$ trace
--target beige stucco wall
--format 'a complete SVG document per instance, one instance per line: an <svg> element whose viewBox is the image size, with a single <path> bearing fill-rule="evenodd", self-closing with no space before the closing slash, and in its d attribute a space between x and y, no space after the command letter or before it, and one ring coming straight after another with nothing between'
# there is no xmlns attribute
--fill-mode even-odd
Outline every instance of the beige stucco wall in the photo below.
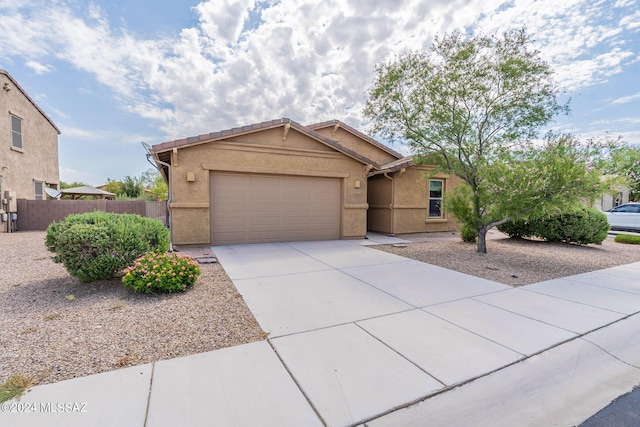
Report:
<svg viewBox="0 0 640 427"><path fill-rule="evenodd" d="M35 200L35 181L42 181L47 186L59 188L58 137L58 132L13 83L6 75L0 73L0 175L2 179L2 199L5 191L14 191L19 199ZM19 150L12 147L11 132L11 120L10 113L22 119L22 129L23 149ZM10 91L4 90L5 82ZM0 222L0 230L4 228Z"/></svg>
<svg viewBox="0 0 640 427"><path fill-rule="evenodd" d="M278 127L228 139L179 148L172 158L172 204L173 240L175 244L211 244L209 173L217 171L280 174L340 178L342 183L341 238L363 238L366 233L367 191L367 180L364 176L364 165L292 128L283 141L284 127ZM188 173L193 173L195 182L187 181ZM358 181L361 188L356 188Z"/></svg>
<svg viewBox="0 0 640 427"><path fill-rule="evenodd" d="M428 208L429 204L428 191L428 185L430 168L422 166L413 166L389 175L392 181L380 175L369 178L369 188L371 192L369 199L370 208L368 216L370 230L385 233L398 234L424 232L449 231L457 230L458 224L445 210L443 218L433 219L428 218ZM444 180L444 192L449 191L460 182L458 178L442 174L436 174L430 178ZM385 207L389 204L393 206L391 210Z"/></svg>
<svg viewBox="0 0 640 427"><path fill-rule="evenodd" d="M342 145L353 150L359 154L368 158L380 164L384 164L398 159L396 157L354 135L350 132L339 127L334 135L334 126L325 128L317 129L316 131L326 137L338 142Z"/></svg>

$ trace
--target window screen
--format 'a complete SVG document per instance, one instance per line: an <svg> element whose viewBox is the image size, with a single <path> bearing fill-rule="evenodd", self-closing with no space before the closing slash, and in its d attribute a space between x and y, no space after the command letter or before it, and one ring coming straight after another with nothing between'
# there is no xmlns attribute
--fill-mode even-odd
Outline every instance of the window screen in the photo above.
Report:
<svg viewBox="0 0 640 427"><path fill-rule="evenodd" d="M22 132L22 119L11 114L11 130L12 146L16 148L23 149Z"/></svg>

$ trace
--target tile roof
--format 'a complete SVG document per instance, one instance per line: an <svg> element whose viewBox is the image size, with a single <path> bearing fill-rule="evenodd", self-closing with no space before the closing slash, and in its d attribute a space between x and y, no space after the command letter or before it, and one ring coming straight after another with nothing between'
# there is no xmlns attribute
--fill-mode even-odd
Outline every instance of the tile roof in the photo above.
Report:
<svg viewBox="0 0 640 427"><path fill-rule="evenodd" d="M408 156L397 160L381 165L381 170L385 172L392 172L404 168L408 167L413 165L413 156Z"/></svg>
<svg viewBox="0 0 640 427"><path fill-rule="evenodd" d="M404 156L387 146L377 141L369 136L346 124L338 120L333 120L307 125L309 128L314 130L333 126L337 125L347 131L353 134L363 140L369 143L399 159L403 158Z"/></svg>
<svg viewBox="0 0 640 427"><path fill-rule="evenodd" d="M360 154L353 150L342 145L338 142L322 135L316 131L300 124L288 118L283 118L230 129L180 139L153 145L152 149L155 154L170 150L174 148L182 148L198 144L210 142L227 138L282 126L288 124L293 128L300 132L309 136L365 164L370 164L377 169L381 168L380 164Z"/></svg>
<svg viewBox="0 0 640 427"><path fill-rule="evenodd" d="M61 132L55 124L39 106L35 102L27 93L9 73L5 69L0 69L0 75L5 75L15 86L27 99L42 115L53 127L59 135Z"/></svg>

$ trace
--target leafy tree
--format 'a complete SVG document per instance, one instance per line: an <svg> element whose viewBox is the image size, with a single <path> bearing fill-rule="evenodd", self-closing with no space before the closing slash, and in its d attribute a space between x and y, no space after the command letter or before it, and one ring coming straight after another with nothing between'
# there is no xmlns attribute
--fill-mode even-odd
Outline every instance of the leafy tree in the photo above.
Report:
<svg viewBox="0 0 640 427"><path fill-rule="evenodd" d="M153 200L167 200L168 187L161 175L157 170L151 168L142 173L138 177L128 176L121 180L114 180L108 177L104 190L116 194L119 198L132 199L141 198Z"/></svg>
<svg viewBox="0 0 640 427"><path fill-rule="evenodd" d="M626 183L629 187L630 193L630 199L635 201L640 200L640 145L620 145L611 151L611 167L609 172L618 174L621 176L626 178Z"/></svg>
<svg viewBox="0 0 640 427"><path fill-rule="evenodd" d="M80 182L75 182L67 183L63 181L61 181L60 184L60 189L65 189L79 187L87 185L87 184Z"/></svg>
<svg viewBox="0 0 640 427"><path fill-rule="evenodd" d="M559 91L553 79L550 67L531 46L531 37L522 29L506 32L500 37L477 36L469 37L457 32L437 39L429 51L408 53L376 68L376 75L365 105L364 114L372 120L372 131L392 140L406 141L416 154L415 161L440 165L440 169L461 178L465 182L449 198L448 206L459 220L475 229L478 235L477 252L486 253L486 233L491 228L535 209L554 209L572 204L592 191L587 186L570 181L569 177L594 180L587 170L587 157L573 138L566 136L549 136L542 150L536 148L533 142L542 127L548 124L556 114L568 111L568 106L558 104L557 97Z"/></svg>
<svg viewBox="0 0 640 427"><path fill-rule="evenodd" d="M599 169L592 167L592 159L601 155L602 147L598 145L583 144L576 138L570 135L548 134L542 147L525 149L521 151L514 150L502 153L496 162L481 167L478 172L484 179L474 195L468 185L457 186L446 199L448 209L466 225L480 231L485 226L487 230L513 220L549 216L576 209L586 200L592 200L611 187L611 182L603 179ZM474 207L474 200L482 207L481 217L477 217Z"/></svg>
<svg viewBox="0 0 640 427"><path fill-rule="evenodd" d="M145 188L150 189L155 186L157 177L160 175L157 169L153 168L149 168L144 172L142 172L139 178L141 185Z"/></svg>
<svg viewBox="0 0 640 427"><path fill-rule="evenodd" d="M154 200L167 200L168 196L168 186L164 179L160 173L156 171L156 174L154 178L152 186L149 189Z"/></svg>
<svg viewBox="0 0 640 427"><path fill-rule="evenodd" d="M122 182L110 179L109 177L104 187L104 190L112 193L117 195L118 196L124 194L124 190L123 187Z"/></svg>
<svg viewBox="0 0 640 427"><path fill-rule="evenodd" d="M143 187L142 186L142 182L141 178L126 175L122 181L122 188L124 195L130 198L135 198L139 197L142 192Z"/></svg>

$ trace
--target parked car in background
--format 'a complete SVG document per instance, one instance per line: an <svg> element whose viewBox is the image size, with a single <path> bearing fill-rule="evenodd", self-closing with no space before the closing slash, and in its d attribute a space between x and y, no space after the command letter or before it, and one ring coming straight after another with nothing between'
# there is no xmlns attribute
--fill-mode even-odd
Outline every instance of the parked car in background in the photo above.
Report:
<svg viewBox="0 0 640 427"><path fill-rule="evenodd" d="M632 202L630 203L624 204L604 212L608 219L610 225L612 229L631 230L640 230L640 202Z"/></svg>

